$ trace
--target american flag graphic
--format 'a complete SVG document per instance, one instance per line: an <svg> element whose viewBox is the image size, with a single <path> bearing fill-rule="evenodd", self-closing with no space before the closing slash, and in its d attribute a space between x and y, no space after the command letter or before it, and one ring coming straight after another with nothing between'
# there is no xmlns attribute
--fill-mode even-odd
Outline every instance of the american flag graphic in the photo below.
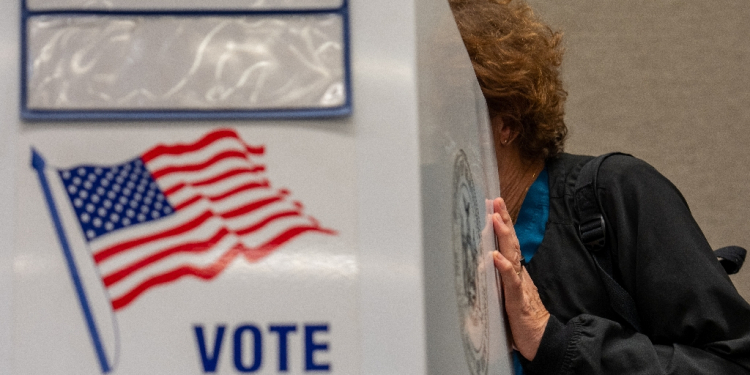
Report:
<svg viewBox="0 0 750 375"><path fill-rule="evenodd" d="M248 145L232 129L220 129L209 133L194 143L187 144L157 145L136 158L117 165L79 165L57 171L108 293L114 310L123 309L152 288L174 282L187 276L208 280L215 278L239 256L250 262L258 261L292 239L309 232L333 235L335 231L320 226L316 219L304 213L302 204L292 199L289 190L274 188L266 176L266 167L262 162L265 147Z"/></svg>

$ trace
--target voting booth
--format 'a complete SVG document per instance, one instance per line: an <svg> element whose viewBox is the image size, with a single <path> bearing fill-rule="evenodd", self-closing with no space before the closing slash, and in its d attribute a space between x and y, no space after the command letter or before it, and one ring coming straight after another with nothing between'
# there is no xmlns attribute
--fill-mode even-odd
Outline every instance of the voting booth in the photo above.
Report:
<svg viewBox="0 0 750 375"><path fill-rule="evenodd" d="M0 372L16 374L309 374L511 374L510 345L503 315L500 281L491 261L496 240L491 225L491 200L499 195L497 168L486 106L446 1L440 0L220 0L216 1L124 0L29 0L3 3L2 44L8 61L2 67L3 101L1 202L4 212L0 237L3 265L0 294L4 302Z"/></svg>

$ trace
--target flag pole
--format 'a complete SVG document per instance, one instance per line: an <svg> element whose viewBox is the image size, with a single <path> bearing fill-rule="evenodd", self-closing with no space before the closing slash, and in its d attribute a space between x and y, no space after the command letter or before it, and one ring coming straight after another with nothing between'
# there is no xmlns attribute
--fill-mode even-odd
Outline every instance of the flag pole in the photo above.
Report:
<svg viewBox="0 0 750 375"><path fill-rule="evenodd" d="M33 148L31 150L31 166L36 170L55 229L62 248L63 252L83 313L101 369L103 373L109 373L112 369L107 360L101 338L98 331L91 308L89 303L80 277L58 212L46 176L44 172L46 163L42 156Z"/></svg>

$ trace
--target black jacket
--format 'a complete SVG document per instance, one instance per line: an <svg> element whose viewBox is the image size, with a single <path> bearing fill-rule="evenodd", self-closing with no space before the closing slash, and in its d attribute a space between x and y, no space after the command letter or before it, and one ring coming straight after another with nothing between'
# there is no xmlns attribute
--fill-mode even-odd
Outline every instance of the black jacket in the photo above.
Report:
<svg viewBox="0 0 750 375"><path fill-rule="evenodd" d="M750 306L738 293L717 260L679 191L663 176L648 164L632 157L618 155L608 158L600 168L597 192L610 228L607 235L608 249L613 256L615 277L636 301L643 334L630 329L609 306L608 297L591 256L579 239L573 194L578 171L592 157L563 154L548 161L550 192L549 219L543 242L527 267L551 316L534 362L523 361L527 374L750 374Z"/></svg>

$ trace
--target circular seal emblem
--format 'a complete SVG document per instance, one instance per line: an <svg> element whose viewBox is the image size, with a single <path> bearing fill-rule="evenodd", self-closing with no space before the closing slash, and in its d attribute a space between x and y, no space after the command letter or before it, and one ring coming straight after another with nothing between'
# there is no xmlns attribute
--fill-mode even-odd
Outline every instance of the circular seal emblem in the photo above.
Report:
<svg viewBox="0 0 750 375"><path fill-rule="evenodd" d="M467 361L472 375L487 375L489 335L488 331L486 274L482 262L480 217L484 212L479 210L474 183L465 152L461 149L455 160L454 166L453 189L453 213L452 222L455 284L463 345Z"/></svg>

